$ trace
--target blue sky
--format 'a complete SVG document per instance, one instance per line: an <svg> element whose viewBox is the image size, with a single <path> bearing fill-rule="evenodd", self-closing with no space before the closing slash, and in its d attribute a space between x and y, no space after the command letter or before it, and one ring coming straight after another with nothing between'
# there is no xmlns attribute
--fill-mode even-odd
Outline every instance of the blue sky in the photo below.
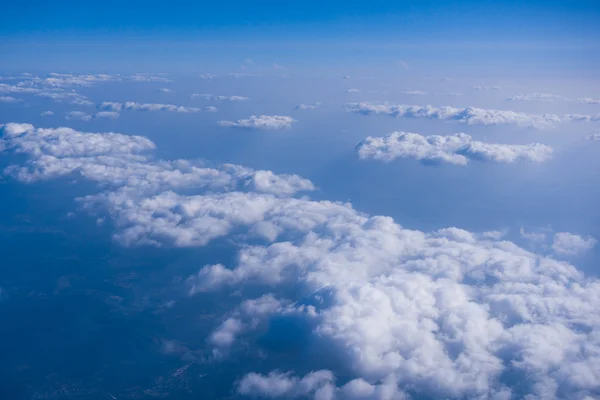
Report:
<svg viewBox="0 0 600 400"><path fill-rule="evenodd" d="M89 69L93 67L146 70L156 68L173 72L196 72L197 66L234 65L236 57L259 58L274 63L291 63L308 68L316 63L334 65L337 60L356 61L358 57L372 61L389 62L392 54L417 60L430 67L435 63L454 64L454 54L473 64L482 64L488 69L500 64L510 64L503 67L518 68L512 60L521 59L521 68L530 74L532 65L555 64L557 69L590 73L589 61L583 67L582 60L592 58L594 68L598 66L599 8L596 1L550 2L437 1L319 2L226 2L220 3L188 2L174 7L162 2L104 2L91 4L84 2L12 2L3 7L4 22L0 30L3 41L0 51L12 60L4 68L33 64L36 57L43 55L46 64L60 70ZM184 65L171 65L163 59L171 57L186 61Z"/></svg>
<svg viewBox="0 0 600 400"><path fill-rule="evenodd" d="M597 1L527 2L408 1L159 3L107 1L100 3L56 1L3 4L0 37L0 189L0 398L12 399L233 399L396 400L457 399L593 399L600 396L600 178L600 8Z"/></svg>

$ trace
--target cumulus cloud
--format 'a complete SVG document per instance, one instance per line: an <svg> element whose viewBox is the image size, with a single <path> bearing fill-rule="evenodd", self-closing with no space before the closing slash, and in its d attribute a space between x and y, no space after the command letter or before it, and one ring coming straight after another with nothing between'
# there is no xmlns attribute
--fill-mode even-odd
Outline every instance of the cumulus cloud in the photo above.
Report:
<svg viewBox="0 0 600 400"><path fill-rule="evenodd" d="M537 143L525 145L492 144L473 140L471 136L461 133L449 136L441 136L437 135L425 136L416 133L400 132L394 132L382 137L369 137L357 145L356 149L360 159L373 159L387 162L400 158L413 158L428 163L448 163L460 165L466 165L469 160L486 161L504 163L512 163L520 161L541 162L550 158L553 151L550 147Z"/></svg>
<svg viewBox="0 0 600 400"><path fill-rule="evenodd" d="M13 103L20 102L23 100L9 96L0 96L0 103Z"/></svg>
<svg viewBox="0 0 600 400"><path fill-rule="evenodd" d="M319 370L307 374L300 379L291 373L282 373L278 371L273 371L266 375L251 373L244 376L237 386L237 394L257 398L311 398L317 400L402 400L408 398L403 392L398 389L393 379L387 379L380 384L373 385L361 378L351 380L341 387L335 387L335 375L330 370Z"/></svg>
<svg viewBox="0 0 600 400"><path fill-rule="evenodd" d="M190 96L192 98L203 98L208 100L223 101L245 101L250 100L250 98L242 96L233 95L233 96L214 95L208 94L201 94L195 93Z"/></svg>
<svg viewBox="0 0 600 400"><path fill-rule="evenodd" d="M122 111L160 111L184 113L194 113L204 111L212 112L217 110L213 107L207 107L203 109L192 107L180 106L169 104L142 103L132 102L126 102L122 103L118 102L103 102L98 105L98 109L108 110L117 112Z"/></svg>
<svg viewBox="0 0 600 400"><path fill-rule="evenodd" d="M235 121L218 121L219 126L228 127L254 129L277 130L289 128L295 121L294 119L288 116L272 116L264 115L256 116L254 115L249 118Z"/></svg>
<svg viewBox="0 0 600 400"><path fill-rule="evenodd" d="M560 116L555 114L528 114L514 111L473 108L475 107L459 108L449 106L435 107L429 105L425 106L409 105L377 104L366 102L359 103L346 103L347 111L366 115L379 114L395 117L423 118L445 120L452 120L471 125L488 125L511 124L533 128L543 128L552 127L559 123L569 121L600 121L600 114L594 116L575 114L565 114Z"/></svg>
<svg viewBox="0 0 600 400"><path fill-rule="evenodd" d="M310 373L300 379L288 373L286 374L275 371L270 373L266 376L254 373L247 374L239 383L237 390L239 394L246 396L269 398L306 398L310 395L312 398L323 399L331 398L333 391L332 383L334 379L333 375L330 371L323 370Z"/></svg>
<svg viewBox="0 0 600 400"><path fill-rule="evenodd" d="M559 232L554 235L552 246L554 252L560 255L571 255L573 256L582 254L592 249L597 244L597 240L590 236L586 237L566 232Z"/></svg>
<svg viewBox="0 0 600 400"><path fill-rule="evenodd" d="M215 350L223 357L235 357L239 351L267 359L274 354L263 339L277 326L302 351L319 357L305 357L302 371L243 372L238 383L230 383L239 395L248 396L329 399L399 399L403 396L421 398L537 399L558 398L582 399L600 392L600 280L585 276L571 264L525 250L494 235L478 234L453 227L430 232L406 229L391 218L360 213L348 204L295 197L298 190L311 188L313 184L296 176L279 175L232 165L210 167L187 160L164 161L152 159L153 142L139 136L85 133L66 128L42 129L26 124L5 124L0 129L7 151L24 155L24 164L10 166L5 173L25 183L75 174L99 184L101 192L77 200L84 210L114 219L116 242L126 245L203 246L215 238L229 235L239 245L237 257L214 265L206 265L186 281L191 295L229 296L227 311L220 308L210 321L213 330L205 337L210 357Z"/></svg>

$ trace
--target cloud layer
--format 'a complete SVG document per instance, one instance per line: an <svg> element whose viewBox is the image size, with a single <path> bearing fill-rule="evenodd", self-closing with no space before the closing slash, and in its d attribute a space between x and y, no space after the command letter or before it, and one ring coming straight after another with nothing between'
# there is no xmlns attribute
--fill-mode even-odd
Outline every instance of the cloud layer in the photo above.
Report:
<svg viewBox="0 0 600 400"><path fill-rule="evenodd" d="M553 152L552 148L538 143L527 145L491 144L473 140L471 136L461 133L449 136L441 136L437 135L425 136L416 133L400 132L394 132L382 137L368 137L357 145L356 149L360 159L373 159L388 162L398 158L413 158L428 163L448 163L460 165L466 165L469 160L486 161L504 163L512 163L522 161L541 162L550 158Z"/></svg>
<svg viewBox="0 0 600 400"><path fill-rule="evenodd" d="M286 365L269 373L245 370L231 386L239 395L272 398L357 399L446 398L508 399L586 398L600 392L600 281L585 276L572 265L524 250L496 235L472 233L455 227L428 232L406 229L390 218L359 213L348 204L297 197L298 192L315 189L311 182L294 175L282 175L231 165L210 166L186 160L154 160L151 155L154 144L146 138L113 133L83 133L68 128L40 129L28 124L5 124L0 129L7 152L21 154L26 160L9 167L4 173L23 182L77 176L99 183L100 192L77 200L80 207L93 215L107 215L114 221L116 242L124 245L203 246L226 234L239 246L237 257L222 264L206 265L186 281L190 295L226 296L234 306L214 311L212 332L204 338L207 347L204 359L212 363L241 354L268 359L274 357ZM300 348L305 364L285 364L285 347ZM267 346L274 334L280 350Z"/></svg>

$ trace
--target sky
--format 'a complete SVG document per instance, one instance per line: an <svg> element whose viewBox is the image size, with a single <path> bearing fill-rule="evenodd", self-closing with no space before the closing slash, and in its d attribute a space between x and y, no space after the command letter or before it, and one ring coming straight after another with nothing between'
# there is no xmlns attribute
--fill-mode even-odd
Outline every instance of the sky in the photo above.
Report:
<svg viewBox="0 0 600 400"><path fill-rule="evenodd" d="M312 399L316 400L485 399L600 399L600 108L600 4L596 1L517 1L228 2L13 2L3 6L0 33L0 380L0 399Z"/></svg>

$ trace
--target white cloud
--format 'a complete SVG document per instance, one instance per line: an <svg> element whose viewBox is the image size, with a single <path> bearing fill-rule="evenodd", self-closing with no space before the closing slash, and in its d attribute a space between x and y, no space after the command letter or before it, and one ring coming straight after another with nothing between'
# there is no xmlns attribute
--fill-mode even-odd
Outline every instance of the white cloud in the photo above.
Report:
<svg viewBox="0 0 600 400"><path fill-rule="evenodd" d="M600 141L600 129L593 132L593 133L588 136L587 137L588 140L599 141Z"/></svg>
<svg viewBox="0 0 600 400"><path fill-rule="evenodd" d="M263 74L251 73L229 73L229 75L235 78L252 77L261 77L262 75Z"/></svg>
<svg viewBox="0 0 600 400"><path fill-rule="evenodd" d="M24 100L16 98L9 96L0 96L0 103L14 103L23 101Z"/></svg>
<svg viewBox="0 0 600 400"><path fill-rule="evenodd" d="M575 97L571 97L560 95L551 94L543 93L535 93L529 94L510 96L507 100L516 101L530 101L534 100L549 101L553 101L558 100L578 104L600 104L600 99Z"/></svg>
<svg viewBox="0 0 600 400"><path fill-rule="evenodd" d="M479 90L498 90L503 89L499 86L485 86L477 85L472 87L474 88L472 89Z"/></svg>
<svg viewBox="0 0 600 400"><path fill-rule="evenodd" d="M555 253L562 255L578 255L584 253L596 246L597 240L590 236L586 237L566 232L559 232L554 235L552 247Z"/></svg>
<svg viewBox="0 0 600 400"><path fill-rule="evenodd" d="M225 101L245 101L250 100L250 98L242 96L233 95L233 96L214 95L208 94L201 94L195 93L190 96L192 98L203 98L208 100Z"/></svg>
<svg viewBox="0 0 600 400"><path fill-rule="evenodd" d="M538 242L536 243L544 242L546 239L546 234L542 232L526 232L522 226L520 229L520 236L525 239L532 242Z"/></svg>
<svg viewBox="0 0 600 400"><path fill-rule="evenodd" d="M180 106L169 104L140 103L132 102L127 102L123 103L117 102L103 102L98 105L98 108L117 112L120 111L162 111L184 113L192 113L204 111L208 111L211 112L217 110L213 107L207 107L203 109L192 107Z"/></svg>
<svg viewBox="0 0 600 400"><path fill-rule="evenodd" d="M315 102L317 103L309 104L297 104L295 108L300 110L304 110L315 109L319 107L322 103L323 102Z"/></svg>
<svg viewBox="0 0 600 400"><path fill-rule="evenodd" d="M361 91L360 89L352 88L345 90L346 93L357 93Z"/></svg>
<svg viewBox="0 0 600 400"><path fill-rule="evenodd" d="M269 322L278 317L291 338L303 334L307 340L294 341L294 346L320 357L304 357L303 377L275 371L266 375L245 373L236 386L239 395L328 399L400 399L403 392L423 398L581 398L600 392L600 280L585 276L571 264L529 252L508 241L451 227L428 233L404 228L391 218L360 213L347 204L290 197L296 191L313 185L297 176L276 175L232 165L210 167L185 160L168 161L151 159L152 142L139 136L84 133L65 128L39 130L28 124L5 124L0 129L7 151L25 155L24 165L11 165L5 172L25 182L75 174L98 183L103 192L77 200L84 210L114 219L116 242L127 245L202 246L214 238L230 234L233 242L239 244L238 256L226 265L207 265L187 281L191 293L221 292L236 304L208 321L213 328L205 341L222 355L235 357L238 350L269 359L272 351L261 345L262 331L271 329ZM344 384L336 387L334 373L344 377ZM285 322L292 312L293 322Z"/></svg>
<svg viewBox="0 0 600 400"><path fill-rule="evenodd" d="M246 396L268 398L306 398L310 396L315 399L324 400L332 397L323 397L332 392L333 375L330 371L323 370L310 373L300 379L288 373L280 373L276 371L272 372L265 376L259 374L253 373L248 374L239 382L237 390L239 394Z"/></svg>
<svg viewBox="0 0 600 400"><path fill-rule="evenodd" d="M471 125L488 125L511 124L534 128L543 128L552 127L559 123L569 121L600 121L600 114L594 116L574 114L566 114L561 116L554 114L528 114L514 111L473 108L475 107L459 108L449 106L435 107L429 105L425 106L410 105L376 104L365 102L359 103L346 103L347 111L366 115L373 114L380 114L395 117L423 118L445 120L452 120Z"/></svg>
<svg viewBox="0 0 600 400"><path fill-rule="evenodd" d="M290 128L292 124L295 120L288 116L270 116L264 115L256 116L254 115L249 118L235 121L219 121L218 124L224 127L229 127L253 129L259 129L276 130Z"/></svg>
<svg viewBox="0 0 600 400"><path fill-rule="evenodd" d="M251 373L244 376L237 386L237 394L257 398L311 398L317 400L401 400L409 398L403 392L398 389L394 380L389 378L384 380L379 384L371 384L361 378L351 380L341 387L335 387L335 375L330 370L319 370L307 374L301 379L289 373L282 373L278 371L273 371L266 375Z"/></svg>
<svg viewBox="0 0 600 400"><path fill-rule="evenodd" d="M45 111L41 113L40 116L50 116L54 115L54 112L50 111Z"/></svg>
<svg viewBox="0 0 600 400"><path fill-rule="evenodd" d="M424 91L416 90L408 90L403 92L404 94L415 95L428 95L429 93Z"/></svg>
<svg viewBox="0 0 600 400"><path fill-rule="evenodd" d="M174 91L168 88L161 88L157 90L160 92L166 93L170 93Z"/></svg>
<svg viewBox="0 0 600 400"><path fill-rule="evenodd" d="M66 114L65 119L68 120L76 120L89 121L92 119L102 118L115 119L121 115L117 112L113 111L106 111L100 112L93 114L89 114L84 112L78 111L71 111Z"/></svg>
<svg viewBox="0 0 600 400"><path fill-rule="evenodd" d="M207 73L204 73L199 75L199 77L203 79L213 79L219 76L217 74Z"/></svg>
<svg viewBox="0 0 600 400"><path fill-rule="evenodd" d="M89 114L84 112L78 111L72 111L67 113L65 117L66 120L78 120L89 121L92 119L92 115Z"/></svg>
<svg viewBox="0 0 600 400"><path fill-rule="evenodd" d="M492 144L473 140L471 136L461 133L449 136L441 136L437 135L425 136L416 133L400 132L394 132L382 137L369 137L357 145L357 153L361 159L373 159L388 162L398 158L413 158L429 163L449 163L461 165L466 165L469 160L486 161L505 163L512 163L520 161L541 162L549 159L552 155L552 148L538 143L524 145Z"/></svg>

